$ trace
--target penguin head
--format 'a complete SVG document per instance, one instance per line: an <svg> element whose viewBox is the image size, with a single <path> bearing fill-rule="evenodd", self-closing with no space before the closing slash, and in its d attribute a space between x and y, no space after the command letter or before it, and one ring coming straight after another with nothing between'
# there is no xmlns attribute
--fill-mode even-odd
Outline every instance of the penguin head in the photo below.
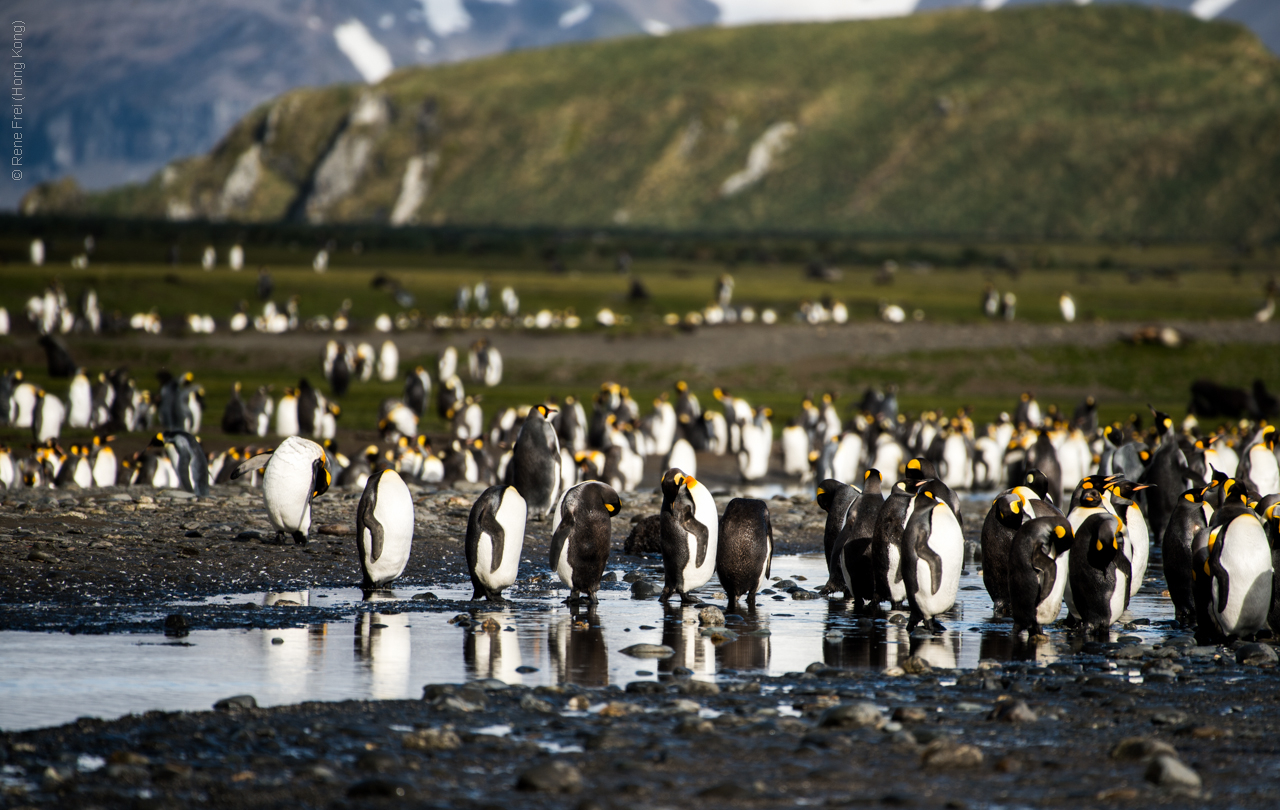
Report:
<svg viewBox="0 0 1280 810"><path fill-rule="evenodd" d="M621 510L621 503L618 493L611 487L605 484L599 484L591 488L598 492L602 500L603 506L610 517L616 516Z"/></svg>
<svg viewBox="0 0 1280 810"><path fill-rule="evenodd" d="M864 474L864 488L874 485L878 485L882 480L882 476L879 470L870 467Z"/></svg>
<svg viewBox="0 0 1280 810"><path fill-rule="evenodd" d="M1006 493L995 500L992 507L999 523L1010 529L1016 529L1021 525L1027 509L1026 504L1020 496L1014 493Z"/></svg>
<svg viewBox="0 0 1280 810"><path fill-rule="evenodd" d="M1201 489L1192 488L1185 491L1181 497L1186 501L1196 505L1202 504L1204 491L1208 489L1208 487Z"/></svg>
<svg viewBox="0 0 1280 810"><path fill-rule="evenodd" d="M1087 489L1082 492L1080 500L1080 506L1087 508L1097 508L1102 506L1103 500L1101 491L1097 489Z"/></svg>
<svg viewBox="0 0 1280 810"><path fill-rule="evenodd" d="M151 447L163 447L166 443L166 438L163 432L155 434L147 446Z"/></svg>

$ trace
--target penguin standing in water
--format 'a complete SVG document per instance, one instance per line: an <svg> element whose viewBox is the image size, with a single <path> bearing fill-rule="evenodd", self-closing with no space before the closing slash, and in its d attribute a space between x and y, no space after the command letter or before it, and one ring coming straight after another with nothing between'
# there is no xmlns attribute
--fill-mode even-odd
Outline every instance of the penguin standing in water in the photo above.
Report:
<svg viewBox="0 0 1280 810"><path fill-rule="evenodd" d="M821 481L816 488L816 502L827 514L824 531L824 548L828 572L828 582L818 591L823 594L842 590L842 578L836 557L837 547L837 540L846 523L850 508L859 500L861 492L857 488L833 478L828 478Z"/></svg>
<svg viewBox="0 0 1280 810"><path fill-rule="evenodd" d="M902 570L911 611L907 629L912 630L922 622L931 632L941 632L945 629L935 617L951 609L955 605L964 555L963 532L950 505L934 494L931 489L935 481L923 481L914 500L912 513L902 537Z"/></svg>
<svg viewBox="0 0 1280 810"><path fill-rule="evenodd" d="M406 565L411 551L415 520L412 496L407 486L396 471L390 468L369 476L357 509L356 524L357 548L362 570L362 589L369 590L383 588L400 576Z"/></svg>
<svg viewBox="0 0 1280 810"><path fill-rule="evenodd" d="M1192 472L1177 439L1174 421L1168 414L1152 409L1159 437L1159 444L1151 455L1146 468L1138 480L1154 485L1155 491L1147 496L1147 506L1152 530L1157 540L1162 540L1165 529L1179 498L1179 494L1188 487L1203 484L1203 478Z"/></svg>
<svg viewBox="0 0 1280 810"><path fill-rule="evenodd" d="M1272 570L1272 586L1271 599L1268 614L1268 624L1274 634L1278 632L1276 628L1280 628L1280 577L1275 573L1280 567L1280 518L1277 514L1280 510L1280 505L1273 504L1264 511L1265 526L1268 542L1271 550Z"/></svg>
<svg viewBox="0 0 1280 810"><path fill-rule="evenodd" d="M880 512L872 539L872 556L876 586L876 602L889 601L892 608L902 605L907 599L906 587L902 574L902 535L918 482L903 480L895 483Z"/></svg>
<svg viewBox="0 0 1280 810"><path fill-rule="evenodd" d="M1112 514L1096 513L1089 516L1076 530L1069 558L1070 589L1072 596L1072 612L1080 621L1085 635L1106 636L1111 625L1117 621L1128 605L1131 567L1123 549L1123 524Z"/></svg>
<svg viewBox="0 0 1280 810"><path fill-rule="evenodd" d="M1251 636L1264 627L1271 607L1273 573L1271 549L1266 530L1255 512L1244 505L1228 505L1218 512L1209 531L1207 559L1203 571L1208 576L1209 616L1220 633L1228 639Z"/></svg>
<svg viewBox="0 0 1280 810"><path fill-rule="evenodd" d="M1130 583L1130 597L1135 596L1145 580L1145 576L1148 566L1151 542L1144 513L1135 501L1135 493L1148 488L1148 485L1137 485L1129 481L1117 481L1106 489L1111 494L1110 508L1121 520L1125 527L1126 547L1125 552L1131 563L1132 571L1132 579Z"/></svg>
<svg viewBox="0 0 1280 810"><path fill-rule="evenodd" d="M601 482L587 481L570 488L561 497L554 514L550 554L551 565L565 585L571 589L569 603L577 603L584 592L589 603L593 606L599 602L597 594L611 549L611 518L621 510L621 504L617 492L611 487Z"/></svg>
<svg viewBox="0 0 1280 810"><path fill-rule="evenodd" d="M1013 540L1027 515L1024 510L1024 499L1011 492L1003 494L995 499L985 518L980 538L983 582L993 604L993 615L998 618L1009 614L1010 606L1010 574Z"/></svg>
<svg viewBox="0 0 1280 810"><path fill-rule="evenodd" d="M695 600L689 593L707 583L714 572L717 555L719 522L714 499L706 487L676 468L666 470L661 480L663 499L660 515L660 536L665 574L664 588L659 598L665 602L674 594L679 594L682 602Z"/></svg>
<svg viewBox="0 0 1280 810"><path fill-rule="evenodd" d="M746 596L747 607L754 607L757 591L768 584L774 547L770 517L767 505L763 500L736 498L728 503L721 521L716 554L716 573L727 596L729 611L736 610L739 596Z"/></svg>
<svg viewBox="0 0 1280 810"><path fill-rule="evenodd" d="M876 603L875 571L872 556L872 541L876 525L885 502L881 489L881 473L873 468L864 473L862 495L850 506L845 524L836 541L836 559L845 592L855 603L855 610L861 612L865 602Z"/></svg>
<svg viewBox="0 0 1280 810"><path fill-rule="evenodd" d="M301 437L293 436L286 439L273 451L254 456L241 463L232 475L233 481L253 471L265 468L262 487L269 520L277 532L276 543L283 542L284 535L291 535L298 545L307 543L311 520L311 500L327 491L333 480L323 447L315 442Z"/></svg>
<svg viewBox="0 0 1280 810"><path fill-rule="evenodd" d="M1008 577L1009 612L1013 619L1012 635L1017 636L1025 629L1031 638L1043 635L1042 627L1056 620L1061 610L1065 584L1057 581L1067 574L1059 572L1058 557L1070 550L1074 537L1070 524L1060 516L1046 516L1028 520L1019 527L1011 542Z"/></svg>
<svg viewBox="0 0 1280 810"><path fill-rule="evenodd" d="M209 475L207 459L195 436L182 431L164 431L153 438L149 446L163 448L177 474L180 488L201 497L207 497L209 493Z"/></svg>
<svg viewBox="0 0 1280 810"><path fill-rule="evenodd" d="M511 463L511 482L528 505L530 518L536 521L542 521L551 514L556 504L561 478L561 458L558 437L548 418L552 412L544 405L538 405L530 410L521 427L513 452Z"/></svg>
<svg viewBox="0 0 1280 810"><path fill-rule="evenodd" d="M1196 624L1192 554L1192 545L1196 535L1208 526L1201 489L1194 487L1183 492L1167 524L1161 545L1163 570L1175 611L1175 619L1186 627Z"/></svg>
<svg viewBox="0 0 1280 810"><path fill-rule="evenodd" d="M527 512L527 503L514 486L495 485L485 490L474 503L469 516L465 547L466 560L474 589L472 602L484 598L490 601L503 602L502 591L516 582L523 544Z"/></svg>

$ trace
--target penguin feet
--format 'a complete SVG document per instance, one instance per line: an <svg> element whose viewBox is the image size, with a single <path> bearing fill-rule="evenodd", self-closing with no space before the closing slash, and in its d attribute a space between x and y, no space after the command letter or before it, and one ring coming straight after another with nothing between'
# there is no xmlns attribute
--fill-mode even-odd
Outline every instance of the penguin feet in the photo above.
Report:
<svg viewBox="0 0 1280 810"><path fill-rule="evenodd" d="M667 586L663 588L663 589L658 599L658 601L665 603L669 601L674 591L673 587Z"/></svg>
<svg viewBox="0 0 1280 810"><path fill-rule="evenodd" d="M300 531L295 531L291 534L296 545L306 545L308 542L308 536Z"/></svg>
<svg viewBox="0 0 1280 810"><path fill-rule="evenodd" d="M821 595L828 595L835 592L843 590L841 586L833 580L829 579L826 584L819 588L817 592Z"/></svg>

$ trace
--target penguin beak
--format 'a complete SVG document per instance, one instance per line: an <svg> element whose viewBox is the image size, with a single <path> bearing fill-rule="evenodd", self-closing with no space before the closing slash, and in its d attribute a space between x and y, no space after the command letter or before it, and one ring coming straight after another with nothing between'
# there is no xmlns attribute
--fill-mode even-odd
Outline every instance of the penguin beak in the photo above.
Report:
<svg viewBox="0 0 1280 810"><path fill-rule="evenodd" d="M697 480L690 476L685 476L684 482L687 488L691 490L698 485Z"/></svg>

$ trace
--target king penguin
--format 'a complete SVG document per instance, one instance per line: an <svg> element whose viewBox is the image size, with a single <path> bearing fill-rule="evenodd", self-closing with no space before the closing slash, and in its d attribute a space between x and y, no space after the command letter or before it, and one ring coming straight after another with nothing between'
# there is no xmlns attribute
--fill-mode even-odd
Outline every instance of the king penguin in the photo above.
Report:
<svg viewBox="0 0 1280 810"><path fill-rule="evenodd" d="M1019 527L1012 540L1008 570L1008 582L1009 612L1013 620L1012 635L1017 636L1025 629L1032 638L1043 635L1042 627L1056 620L1061 610L1065 583L1058 582L1067 575L1059 570L1057 559L1069 550L1074 540L1070 524L1061 516L1046 516L1027 520Z"/></svg>
<svg viewBox="0 0 1280 810"><path fill-rule="evenodd" d="M902 570L911 611L907 626L908 632L922 622L931 632L942 632L944 628L935 617L951 609L955 604L964 556L963 532L951 506L931 490L935 481L927 480L920 484L911 515L902 537Z"/></svg>
<svg viewBox="0 0 1280 810"><path fill-rule="evenodd" d="M611 549L611 518L621 510L620 497L612 487L598 481L587 481L569 488L560 499L554 514L550 554L551 565L565 585L571 589L569 603L577 603L584 592L590 605L598 604L598 591Z"/></svg>
<svg viewBox="0 0 1280 810"><path fill-rule="evenodd" d="M164 431L157 434L150 443L150 446L163 448L177 474L181 489L201 497L207 497L209 493L209 477L207 457L195 436L182 431Z"/></svg>
<svg viewBox="0 0 1280 810"><path fill-rule="evenodd" d="M466 559L474 589L472 602L483 598L497 602L504 601L501 591L515 583L523 546L527 512L527 503L514 486L495 485L485 490L474 503L469 516L465 547Z"/></svg>
<svg viewBox="0 0 1280 810"><path fill-rule="evenodd" d="M707 583L714 572L717 552L719 523L715 502L707 488L675 467L666 471L661 480L663 499L660 515L660 535L666 581L659 600L665 601L678 592L682 601L694 601L690 592Z"/></svg>
<svg viewBox="0 0 1280 810"><path fill-rule="evenodd" d="M828 575L828 582L820 589L820 593L829 593L842 590L842 578L836 557L837 547L837 540L846 523L850 508L859 500L861 492L858 488L832 478L822 480L817 486L815 502L827 513L824 531L824 552L827 563Z"/></svg>
<svg viewBox="0 0 1280 810"><path fill-rule="evenodd" d="M1072 548L1069 557L1069 571L1072 613L1080 620L1083 631L1088 635L1105 637L1111 625L1118 620L1128 605L1131 567L1123 549L1123 524L1112 514L1099 512L1091 515L1076 529Z"/></svg>
<svg viewBox="0 0 1280 810"><path fill-rule="evenodd" d="M1255 512L1245 506L1229 505L1218 511L1210 528L1208 555L1203 572L1209 577L1209 615L1222 635L1229 639L1251 636L1265 626L1271 603L1273 572L1270 546L1265 528Z"/></svg>
<svg viewBox="0 0 1280 810"><path fill-rule="evenodd" d="M745 596L747 607L754 607L757 590L768 586L774 545L769 511L766 502L756 499L735 498L728 503L721 521L716 554L716 573L727 596L730 611L736 610L739 597Z"/></svg>
<svg viewBox="0 0 1280 810"><path fill-rule="evenodd" d="M881 489L882 478L878 470L873 468L864 472L862 493L849 509L845 524L836 541L836 561L847 597L854 599L855 610L861 612L865 603L876 603L875 571L872 556L872 541L876 525L885 502Z"/></svg>
<svg viewBox="0 0 1280 810"><path fill-rule="evenodd" d="M542 521L551 514L556 504L560 483L560 467L561 461L558 437L548 418L552 412L545 405L538 405L530 410L520 430L513 452L511 482L528 505L529 517L535 521Z"/></svg>
<svg viewBox="0 0 1280 810"><path fill-rule="evenodd" d="M872 539L872 559L874 567L876 586L876 603L887 601L894 607L902 605L907 600L906 587L902 574L902 535L918 482L902 480L895 483L880 512Z"/></svg>
<svg viewBox="0 0 1280 810"><path fill-rule="evenodd" d="M265 467L262 488L270 522L277 531L276 542L282 542L285 535L291 535L297 544L307 543L311 520L311 501L328 490L332 480L323 447L309 439L293 436L284 440L274 451L253 456L239 465L232 476L233 480Z"/></svg>
<svg viewBox="0 0 1280 810"><path fill-rule="evenodd" d="M412 496L407 486L396 471L390 468L369 476L357 509L356 524L357 548L363 573L362 588L369 590L383 588L400 576L406 565L411 551L415 519Z"/></svg>
<svg viewBox="0 0 1280 810"><path fill-rule="evenodd" d="M1197 534L1208 526L1201 489L1194 487L1185 491L1177 503L1166 527L1162 543L1162 556L1163 570L1175 611L1176 620L1185 626L1194 626L1196 613L1193 588L1192 561L1192 544Z"/></svg>

